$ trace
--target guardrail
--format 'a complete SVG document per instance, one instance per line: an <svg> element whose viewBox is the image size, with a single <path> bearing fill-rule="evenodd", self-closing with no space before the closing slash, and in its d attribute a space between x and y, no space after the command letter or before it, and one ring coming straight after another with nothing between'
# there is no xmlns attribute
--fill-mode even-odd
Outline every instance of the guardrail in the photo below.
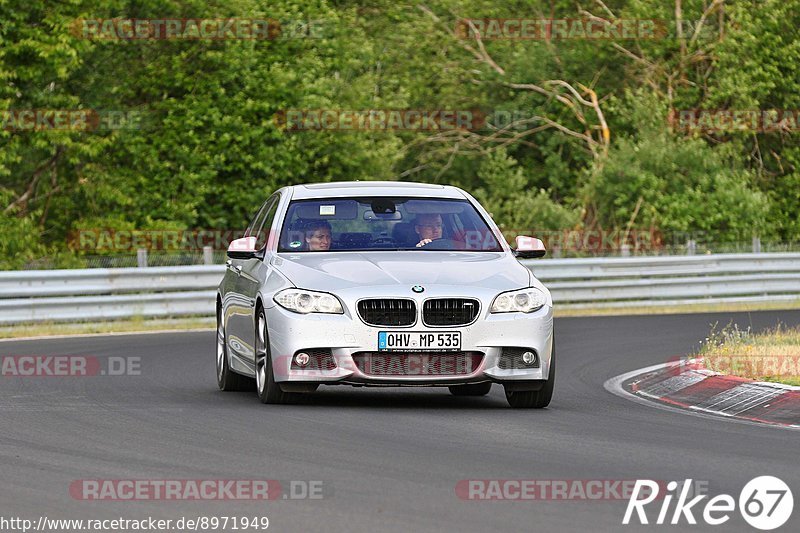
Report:
<svg viewBox="0 0 800 533"><path fill-rule="evenodd" d="M216 289L225 272L224 265L195 266L100 269L21 271L0 272L0 324L26 323L49 321L95 321L135 317L200 316L214 316Z"/></svg>
<svg viewBox="0 0 800 533"><path fill-rule="evenodd" d="M800 300L800 253L773 254L729 254L689 256L527 260L522 263L551 289L555 303L562 307L615 307L730 302ZM52 321L90 321L135 317L214 316L215 290L225 271L222 265L199 266L0 272L0 324Z"/></svg>
<svg viewBox="0 0 800 533"><path fill-rule="evenodd" d="M772 254L716 254L697 256L680 256L533 260L522 261L551 291L555 303L568 307L614 307L760 301L800 300L800 253L776 253Z"/></svg>

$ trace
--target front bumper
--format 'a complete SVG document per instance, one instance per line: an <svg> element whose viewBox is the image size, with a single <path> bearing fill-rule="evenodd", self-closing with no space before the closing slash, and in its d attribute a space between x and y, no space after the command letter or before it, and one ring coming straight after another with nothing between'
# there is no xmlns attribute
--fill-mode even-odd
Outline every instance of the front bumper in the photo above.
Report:
<svg viewBox="0 0 800 533"><path fill-rule="evenodd" d="M274 305L266 310L274 375L276 382L287 384L340 384L370 386L444 386L484 382L519 383L548 379L553 341L553 309L548 305L533 313L513 313L489 314L485 304L477 320L467 327L428 327L420 323L410 328L377 327L364 324L359 317L347 311L343 315L321 314L300 315ZM430 331L428 332L461 331L461 352L478 352L484 355L479 363L463 374L428 374L378 375L361 371L353 356L362 352L377 352L379 331L402 331ZM329 370L317 368L303 369L292 368L293 357L297 352L328 347L335 361L335 368ZM535 350L538 360L536 366L523 368L509 368L501 363L503 348L522 347ZM381 352L388 357L399 352Z"/></svg>

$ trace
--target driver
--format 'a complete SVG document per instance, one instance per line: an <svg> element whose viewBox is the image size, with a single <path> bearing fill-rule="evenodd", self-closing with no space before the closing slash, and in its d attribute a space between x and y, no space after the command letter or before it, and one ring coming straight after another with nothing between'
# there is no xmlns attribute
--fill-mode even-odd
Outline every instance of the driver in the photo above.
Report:
<svg viewBox="0 0 800 533"><path fill-rule="evenodd" d="M441 239L443 234L443 222L441 214L423 214L416 217L415 230L421 240L416 245L416 247L422 247L434 240Z"/></svg>
<svg viewBox="0 0 800 533"><path fill-rule="evenodd" d="M326 251L330 250L332 240L331 233L331 225L326 220L310 220L305 226L305 243L307 251Z"/></svg>

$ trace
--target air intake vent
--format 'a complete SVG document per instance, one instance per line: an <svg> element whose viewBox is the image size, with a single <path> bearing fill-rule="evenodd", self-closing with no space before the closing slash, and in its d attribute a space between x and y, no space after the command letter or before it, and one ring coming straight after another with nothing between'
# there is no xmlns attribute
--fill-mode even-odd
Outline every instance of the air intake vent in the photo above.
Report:
<svg viewBox="0 0 800 533"><path fill-rule="evenodd" d="M418 353L356 352L352 356L357 367L363 374L379 376L429 376L468 375L477 371L480 367L484 356L483 352L430 352Z"/></svg>
<svg viewBox="0 0 800 533"><path fill-rule="evenodd" d="M504 347L498 362L498 368L505 370L522 369L539 368L539 358L536 349L520 347ZM523 359L523 353L529 352L534 355L534 360L530 363L525 363Z"/></svg>
<svg viewBox="0 0 800 533"><path fill-rule="evenodd" d="M326 348L311 348L313 349L298 350L292 359L291 370L304 370L327 371L334 370L337 366L331 350ZM308 362L302 366L297 362L297 355L302 352L308 355Z"/></svg>

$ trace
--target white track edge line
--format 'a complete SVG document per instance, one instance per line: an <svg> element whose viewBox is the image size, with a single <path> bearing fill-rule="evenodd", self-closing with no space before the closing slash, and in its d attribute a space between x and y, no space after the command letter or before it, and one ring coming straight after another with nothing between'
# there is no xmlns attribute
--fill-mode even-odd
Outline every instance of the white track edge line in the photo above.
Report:
<svg viewBox="0 0 800 533"><path fill-rule="evenodd" d="M714 415L704 411L693 411L673 406L657 401L648 400L624 389L622 383L634 377L672 366L679 365L679 361L654 365L622 374L606 380L603 385L607 391L619 397L647 406L663 410L706 419L720 420L754 426L775 428L796 431L800 430L800 426L794 425L788 426L754 421L714 412Z"/></svg>

